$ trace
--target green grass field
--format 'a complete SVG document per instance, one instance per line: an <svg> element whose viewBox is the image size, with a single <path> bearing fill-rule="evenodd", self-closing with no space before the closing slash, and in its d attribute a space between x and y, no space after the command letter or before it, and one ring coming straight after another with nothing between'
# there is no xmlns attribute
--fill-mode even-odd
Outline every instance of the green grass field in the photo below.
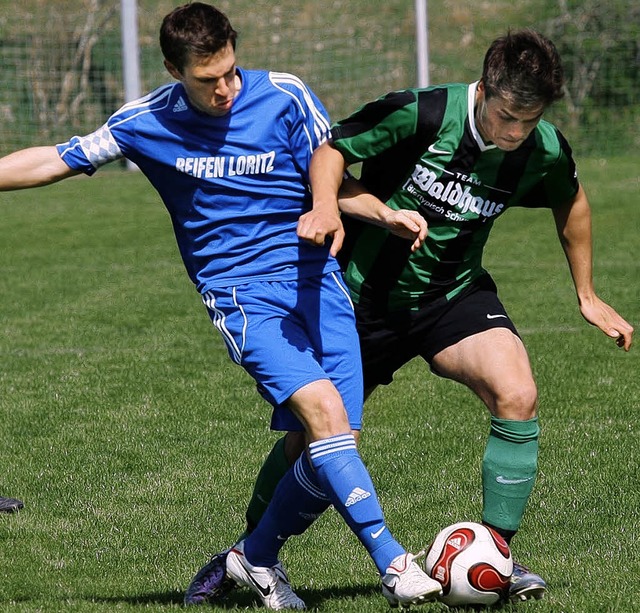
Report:
<svg viewBox="0 0 640 613"><path fill-rule="evenodd" d="M93 179L78 178L47 188L1 195L0 286L0 493L24 499L24 511L0 517L0 611L43 612L162 611L180 609L184 587L210 554L230 544L242 527L245 504L256 471L276 436L268 432L269 407L256 394L249 377L229 359L180 263L167 216L155 193L137 173L105 172ZM542 434L539 479L513 553L549 579L549 594L545 601L506 607L502 610L568 613L635 611L640 601L640 507L638 439L640 432L640 346L626 354L581 319L549 211L514 210L497 222L485 261L526 341L540 389ZM487 413L465 388L432 376L417 360L403 369L392 386L377 392L367 405L361 451L375 479L390 527L409 550L424 547L441 527L458 520L478 519L481 505L479 466L488 426ZM585 161L580 168L594 208L596 288L637 327L640 323L640 226L637 213L640 159ZM330 511L305 535L289 543L282 554L296 588L313 611L386 611L373 565L337 516ZM225 610L252 608L257 600L240 590L218 608ZM445 606L433 603L421 611L445 611Z"/></svg>

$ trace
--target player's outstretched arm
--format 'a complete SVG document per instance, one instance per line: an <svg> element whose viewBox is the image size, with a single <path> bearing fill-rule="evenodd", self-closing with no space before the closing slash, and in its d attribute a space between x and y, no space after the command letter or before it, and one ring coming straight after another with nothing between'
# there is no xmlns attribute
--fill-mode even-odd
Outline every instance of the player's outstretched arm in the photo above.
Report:
<svg viewBox="0 0 640 613"><path fill-rule="evenodd" d="M353 178L347 178L343 182L339 192L339 208L343 213L382 227L402 238L413 241L411 249L415 251L423 244L428 232L427 222L418 212L403 209L399 210L392 209L372 194L366 191L359 181Z"/></svg>
<svg viewBox="0 0 640 613"><path fill-rule="evenodd" d="M567 259L576 291L581 313L586 321L602 330L606 335L616 340L617 345L628 351L631 347L634 328L609 305L600 299L595 292L592 276L592 247L591 214L589 203L584 191L581 186L574 199L562 207L553 210L559 237Z"/></svg>
<svg viewBox="0 0 640 613"><path fill-rule="evenodd" d="M80 173L71 169L60 157L55 146L43 146L24 149L0 158L0 191L17 190L46 185Z"/></svg>

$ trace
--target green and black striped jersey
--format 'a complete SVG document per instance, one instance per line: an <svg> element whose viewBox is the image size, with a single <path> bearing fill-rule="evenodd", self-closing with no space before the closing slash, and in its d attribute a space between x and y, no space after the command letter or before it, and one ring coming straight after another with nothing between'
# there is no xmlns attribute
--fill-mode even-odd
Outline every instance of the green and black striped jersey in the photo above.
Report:
<svg viewBox="0 0 640 613"><path fill-rule="evenodd" d="M385 229L344 217L347 238L340 257L355 301L373 301L382 309L394 310L415 308L439 298L449 300L483 274L482 253L495 219L510 207L556 207L572 199L578 191L577 174L570 147L557 128L543 120L517 150L506 152L484 142L477 129L474 117L476 86L476 82L394 92L364 106L332 127L332 142L350 164L362 162L361 180L366 188L393 208L418 210L428 220L429 234L423 246L412 255L409 241L390 235Z"/></svg>

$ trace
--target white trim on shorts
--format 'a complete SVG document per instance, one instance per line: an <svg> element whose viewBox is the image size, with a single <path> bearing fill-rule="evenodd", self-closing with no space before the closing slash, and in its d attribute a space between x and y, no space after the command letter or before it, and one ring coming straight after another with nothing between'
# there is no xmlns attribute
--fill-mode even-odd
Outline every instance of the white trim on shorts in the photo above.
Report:
<svg viewBox="0 0 640 613"><path fill-rule="evenodd" d="M216 298L212 291L207 291L202 297L203 303L215 316L211 318L214 326L221 334L225 343L227 346L232 359L235 363L240 364L246 341L246 332L248 321L243 307L237 302L235 286L232 291L234 304L238 309L242 315L244 323L242 329L242 346L239 348L234 338L226 326L226 315L215 307Z"/></svg>

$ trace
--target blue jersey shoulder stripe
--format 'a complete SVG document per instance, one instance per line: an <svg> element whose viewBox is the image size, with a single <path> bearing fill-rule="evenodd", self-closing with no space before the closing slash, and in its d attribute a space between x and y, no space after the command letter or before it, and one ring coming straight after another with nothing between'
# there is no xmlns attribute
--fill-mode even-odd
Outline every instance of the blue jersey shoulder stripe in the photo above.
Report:
<svg viewBox="0 0 640 613"><path fill-rule="evenodd" d="M311 146L313 150L326 139L330 125L329 121L324 114L318 107L315 100L310 91L301 79L292 74L279 72L269 72L269 78L272 84L277 88L294 99L300 107L302 113L306 116L308 109L314 122L315 141L311 141ZM298 95L285 87L285 84L291 85L298 90ZM302 105L301 97L304 102Z"/></svg>
<svg viewBox="0 0 640 613"><path fill-rule="evenodd" d="M85 136L74 136L69 142L58 145L59 155L72 167L91 175L99 167L120 158L124 155L118 143L112 133L112 129L121 125L146 113L164 109L168 106L173 91L177 84L171 83L155 90L143 97L125 104L109 118L105 124L93 132Z"/></svg>
<svg viewBox="0 0 640 613"><path fill-rule="evenodd" d="M170 95L172 91L179 83L169 83L159 87L147 94L130 102L125 103L120 110L125 110L144 106L153 105L158 100L163 100Z"/></svg>
<svg viewBox="0 0 640 613"><path fill-rule="evenodd" d="M125 104L111 117L108 123L111 128L119 125L124 122L132 119L149 112L161 110L168 106L174 89L178 84L172 83L159 88L147 95L134 101Z"/></svg>

